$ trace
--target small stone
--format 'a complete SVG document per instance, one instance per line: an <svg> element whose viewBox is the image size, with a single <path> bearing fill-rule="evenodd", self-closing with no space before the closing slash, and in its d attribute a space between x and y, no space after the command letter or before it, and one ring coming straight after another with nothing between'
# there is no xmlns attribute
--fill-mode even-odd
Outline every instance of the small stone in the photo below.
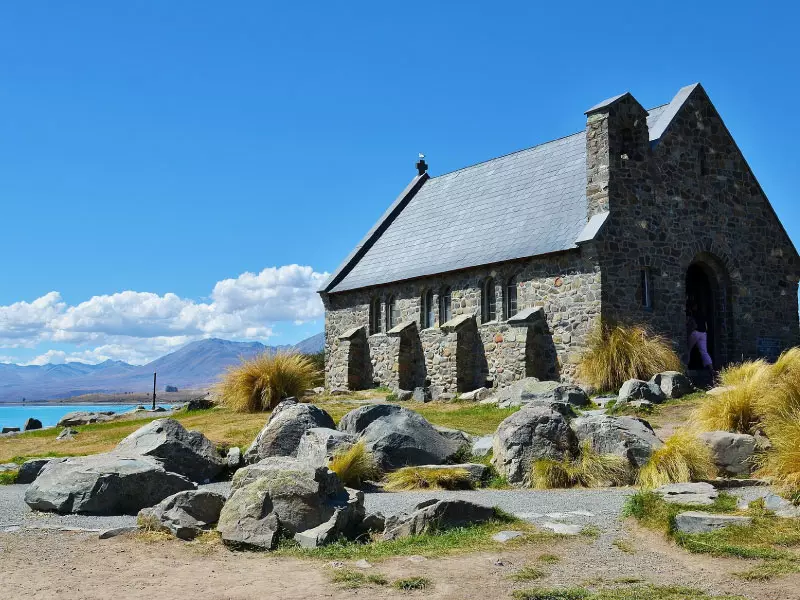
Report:
<svg viewBox="0 0 800 600"><path fill-rule="evenodd" d="M416 555L411 555L407 557L407 561L409 562L418 563L424 562L427 560L424 556Z"/></svg>
<svg viewBox="0 0 800 600"><path fill-rule="evenodd" d="M368 569L372 567L373 565L366 560L362 559L357 561L354 564L355 567L361 569Z"/></svg>
<svg viewBox="0 0 800 600"><path fill-rule="evenodd" d="M99 534L98 539L104 540L105 539L109 539L124 534L134 532L138 530L138 528L134 526L128 527L123 527L108 529L104 531Z"/></svg>
<svg viewBox="0 0 800 600"><path fill-rule="evenodd" d="M542 528L547 529L561 535L575 536L580 534L583 528L581 525L570 524L554 522L545 522L537 524Z"/></svg>
<svg viewBox="0 0 800 600"><path fill-rule="evenodd" d="M501 531L491 537L493 540L501 543L505 543L520 536L524 535L524 532L519 531L508 530L510 531Z"/></svg>
<svg viewBox="0 0 800 600"><path fill-rule="evenodd" d="M399 390L396 394L398 401L410 401L413 397L413 390Z"/></svg>
<svg viewBox="0 0 800 600"><path fill-rule="evenodd" d="M701 506L707 506L713 504L718 495L718 491L710 484L701 482L696 483L679 483L662 486L654 490L655 493L660 495L666 503L679 504Z"/></svg>
<svg viewBox="0 0 800 600"><path fill-rule="evenodd" d="M490 435L479 437L473 444L471 450L472 455L479 457L487 456L492 450L493 446L493 436Z"/></svg>
<svg viewBox="0 0 800 600"><path fill-rule="evenodd" d="M331 568L338 569L344 568L345 564L341 561L330 561L327 566Z"/></svg>
<svg viewBox="0 0 800 600"><path fill-rule="evenodd" d="M688 512L679 513L675 518L676 529L681 532L694 534L699 533L705 533L726 527L733 526L746 526L752 523L751 517L719 514L695 511L686 511Z"/></svg>
<svg viewBox="0 0 800 600"><path fill-rule="evenodd" d="M73 439L76 434L80 433L76 429L68 427L62 430L55 439L60 441Z"/></svg>

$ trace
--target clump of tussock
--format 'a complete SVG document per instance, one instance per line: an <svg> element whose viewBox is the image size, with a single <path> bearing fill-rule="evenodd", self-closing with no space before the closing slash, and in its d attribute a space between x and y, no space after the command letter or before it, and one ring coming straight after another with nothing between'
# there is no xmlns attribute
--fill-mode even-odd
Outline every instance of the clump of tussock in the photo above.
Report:
<svg viewBox="0 0 800 600"><path fill-rule="evenodd" d="M300 397L304 391L315 386L321 376L313 360L301 354L280 352L276 353L266 352L249 359L242 359L240 364L229 368L222 376L215 389L223 404L238 412L259 412L273 409L282 399L293 396Z"/></svg>
<svg viewBox="0 0 800 600"><path fill-rule="evenodd" d="M756 381L747 381L715 395L708 395L695 412L694 421L703 431L714 431L719 430L743 433L749 433L757 421L756 402L759 394L760 386Z"/></svg>
<svg viewBox="0 0 800 600"><path fill-rule="evenodd" d="M679 483L712 478L716 475L716 469L710 449L691 431L683 429L676 432L664 442L664 446L655 450L649 460L640 470L637 479L639 485L646 488L654 488L671 483Z"/></svg>
<svg viewBox="0 0 800 600"><path fill-rule="evenodd" d="M719 380L722 385L727 386L737 386L742 384L765 379L771 377L771 368L769 364L761 358L756 360L750 360L735 364L730 365L721 370L719 374Z"/></svg>
<svg viewBox="0 0 800 600"><path fill-rule="evenodd" d="M468 472L462 468L443 468L439 469L419 467L404 467L387 475L385 489L392 491L402 491L431 489L454 490L473 489L474 485Z"/></svg>
<svg viewBox="0 0 800 600"><path fill-rule="evenodd" d="M581 357L578 367L578 378L601 391L611 391L619 389L624 382L630 379L648 379L657 373L670 370L675 371L682 371L681 360L667 339L640 325L614 325L602 323L593 329L589 337L586 350Z"/></svg>
<svg viewBox="0 0 800 600"><path fill-rule="evenodd" d="M614 454L601 454L594 451L588 442L582 445L580 454L577 458L567 457L560 461L549 459L539 459L532 465L531 478L532 487L539 489L568 488L575 487L599 487L613 485L623 485L629 482L631 474L627 460Z"/></svg>
<svg viewBox="0 0 800 600"><path fill-rule="evenodd" d="M374 455L366 449L363 439L344 451L335 453L329 462L329 468L337 474L345 486L359 488L365 481L380 479L381 473Z"/></svg>
<svg viewBox="0 0 800 600"><path fill-rule="evenodd" d="M797 504L800 504L800 410L792 416L772 422L765 428L773 448L758 458L759 468L756 474L760 476L772 477L774 485L781 493Z"/></svg>

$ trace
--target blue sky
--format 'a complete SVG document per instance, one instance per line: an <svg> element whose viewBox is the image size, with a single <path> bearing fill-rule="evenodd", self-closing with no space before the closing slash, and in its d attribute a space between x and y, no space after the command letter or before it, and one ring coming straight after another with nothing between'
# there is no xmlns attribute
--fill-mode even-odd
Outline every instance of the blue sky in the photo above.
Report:
<svg viewBox="0 0 800 600"><path fill-rule="evenodd" d="M324 274L333 270L413 175L417 152L425 152L434 175L581 130L586 108L607 97L630 90L645 107L666 103L681 86L700 80L737 141L796 245L800 239L795 177L800 129L794 105L800 92L800 48L795 29L800 13L795 3L663 3L403 2L294 3L177 1L52 1L0 4L0 197L3 209L0 242L0 359L12 362L121 359L142 363L199 336L253 339L272 344L291 343L323 329L322 310L314 292Z"/></svg>

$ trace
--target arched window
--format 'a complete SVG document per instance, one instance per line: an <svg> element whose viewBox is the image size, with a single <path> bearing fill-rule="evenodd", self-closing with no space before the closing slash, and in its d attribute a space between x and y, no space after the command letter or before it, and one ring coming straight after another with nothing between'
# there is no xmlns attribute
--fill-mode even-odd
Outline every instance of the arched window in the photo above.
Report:
<svg viewBox="0 0 800 600"><path fill-rule="evenodd" d="M511 276L506 283L505 298L505 318L508 319L514 316L517 312L517 280L516 276Z"/></svg>
<svg viewBox="0 0 800 600"><path fill-rule="evenodd" d="M386 330L387 332L396 326L399 322L399 313L397 308L397 304L395 296L391 295L386 303Z"/></svg>
<svg viewBox="0 0 800 600"><path fill-rule="evenodd" d="M439 318L440 326L451 319L451 287L445 287L440 291L439 302Z"/></svg>
<svg viewBox="0 0 800 600"><path fill-rule="evenodd" d="M496 298L495 279L489 276L484 283L482 294L482 322L484 323L496 320L497 316Z"/></svg>
<svg viewBox="0 0 800 600"><path fill-rule="evenodd" d="M370 302L369 317L369 334L372 335L380 332L381 314L381 308L379 298L375 298Z"/></svg>
<svg viewBox="0 0 800 600"><path fill-rule="evenodd" d="M433 327L435 320L435 309L433 299L433 290L426 290L423 294L421 300L421 318L422 328L428 328Z"/></svg>

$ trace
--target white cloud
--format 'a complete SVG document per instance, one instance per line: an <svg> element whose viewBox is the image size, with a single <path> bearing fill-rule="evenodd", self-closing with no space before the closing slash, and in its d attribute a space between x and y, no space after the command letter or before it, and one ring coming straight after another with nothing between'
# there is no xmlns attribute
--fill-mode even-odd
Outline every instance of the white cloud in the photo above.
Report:
<svg viewBox="0 0 800 600"><path fill-rule="evenodd" d="M268 268L257 274L246 272L235 278L217 282L210 295L211 302L198 302L170 293L160 295L148 292L125 291L108 295L96 296L75 305L67 305L58 292L51 292L31 302L18 302L8 306L0 306L0 348L35 347L48 341L92 348L72 352L50 349L26 364L58 363L67 361L98 362L110 359L142 364L191 341L207 337L221 337L244 340L263 340L273 335L273 325L282 322L300 324L320 317L325 312L316 291L328 274L315 272L310 266L288 265Z"/></svg>

